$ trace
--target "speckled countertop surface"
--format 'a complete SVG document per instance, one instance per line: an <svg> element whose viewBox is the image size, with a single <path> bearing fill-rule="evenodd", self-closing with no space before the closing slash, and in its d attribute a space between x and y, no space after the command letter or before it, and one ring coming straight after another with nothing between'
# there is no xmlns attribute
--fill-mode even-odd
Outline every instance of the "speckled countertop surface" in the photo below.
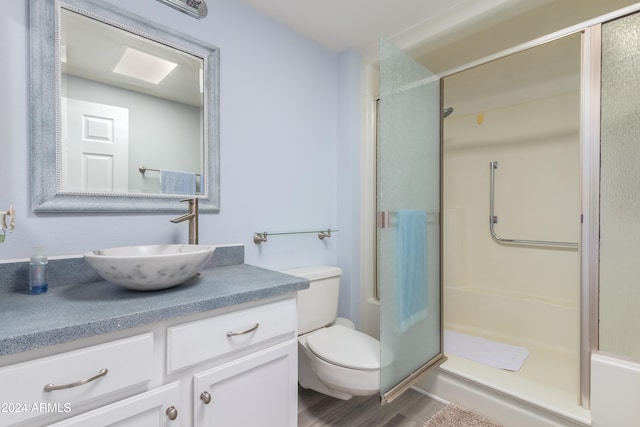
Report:
<svg viewBox="0 0 640 427"><path fill-rule="evenodd" d="M277 272L243 264L204 269L199 276L181 285L165 290L149 292L132 291L111 283L103 281L50 288L45 295L30 295L24 292L12 292L0 294L0 356L66 342L161 321L294 292L309 286L306 280Z"/></svg>

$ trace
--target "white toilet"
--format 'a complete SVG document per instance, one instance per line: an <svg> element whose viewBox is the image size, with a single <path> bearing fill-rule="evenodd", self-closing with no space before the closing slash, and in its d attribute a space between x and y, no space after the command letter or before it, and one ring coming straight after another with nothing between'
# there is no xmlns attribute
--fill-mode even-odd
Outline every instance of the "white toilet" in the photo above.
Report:
<svg viewBox="0 0 640 427"><path fill-rule="evenodd" d="M310 280L310 288L298 292L298 360L299 384L306 389L311 389L336 398L347 400L355 396L373 395L379 392L380 374L380 342L374 338L356 330L350 320L337 317L341 268L321 266L284 271L284 272Z"/></svg>

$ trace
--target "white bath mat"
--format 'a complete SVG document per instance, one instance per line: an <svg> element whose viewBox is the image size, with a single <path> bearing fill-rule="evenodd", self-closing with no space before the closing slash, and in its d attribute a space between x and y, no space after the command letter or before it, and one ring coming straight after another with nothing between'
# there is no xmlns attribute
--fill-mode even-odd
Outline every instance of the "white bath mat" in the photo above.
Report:
<svg viewBox="0 0 640 427"><path fill-rule="evenodd" d="M529 354L528 350L523 347L509 345L479 337L464 334L452 331L445 330L444 335L444 346L445 352L494 367L512 371L518 371L523 365Z"/></svg>

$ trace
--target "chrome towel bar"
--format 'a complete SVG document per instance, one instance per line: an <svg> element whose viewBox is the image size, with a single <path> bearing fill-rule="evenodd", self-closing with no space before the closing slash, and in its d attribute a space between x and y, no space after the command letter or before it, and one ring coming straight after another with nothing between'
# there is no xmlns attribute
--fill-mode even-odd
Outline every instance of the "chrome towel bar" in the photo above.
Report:
<svg viewBox="0 0 640 427"><path fill-rule="evenodd" d="M392 227L396 225L396 221L393 219L397 212L398 211L378 211L376 221L377 227L383 229ZM427 212L427 225L440 225L440 212Z"/></svg>
<svg viewBox="0 0 640 427"><path fill-rule="evenodd" d="M138 169L141 174L143 174L147 171L151 171L160 172L160 169L148 168L144 166L140 166ZM194 175L199 176L201 175L197 173Z"/></svg>
<svg viewBox="0 0 640 427"><path fill-rule="evenodd" d="M340 230L334 230L330 229L324 230L305 231L287 232L269 233L265 232L259 233L254 233L253 238L254 243L259 245L260 244L268 241L268 236L279 235L305 234L313 233L317 233L318 239L322 240L326 238L330 238L332 232L337 232Z"/></svg>
<svg viewBox="0 0 640 427"><path fill-rule="evenodd" d="M578 249L578 243L567 242L547 241L512 239L508 239L498 236L493 226L498 222L498 218L494 212L494 191L495 171L498 167L498 162L493 160L490 164L490 216L489 220L490 226L490 232L491 236L496 242L506 244L541 246L567 248Z"/></svg>

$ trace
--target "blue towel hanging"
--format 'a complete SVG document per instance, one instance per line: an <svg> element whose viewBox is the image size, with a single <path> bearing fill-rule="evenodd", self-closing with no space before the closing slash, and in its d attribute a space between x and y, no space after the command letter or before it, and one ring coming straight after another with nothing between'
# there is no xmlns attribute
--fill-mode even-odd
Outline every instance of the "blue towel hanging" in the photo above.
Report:
<svg viewBox="0 0 640 427"><path fill-rule="evenodd" d="M169 194L192 195L196 194L196 173L167 170L160 170L160 190L162 194Z"/></svg>
<svg viewBox="0 0 640 427"><path fill-rule="evenodd" d="M420 210L405 210L397 212L396 243L396 320L398 331L403 332L427 316L428 300L427 251L427 212Z"/></svg>

